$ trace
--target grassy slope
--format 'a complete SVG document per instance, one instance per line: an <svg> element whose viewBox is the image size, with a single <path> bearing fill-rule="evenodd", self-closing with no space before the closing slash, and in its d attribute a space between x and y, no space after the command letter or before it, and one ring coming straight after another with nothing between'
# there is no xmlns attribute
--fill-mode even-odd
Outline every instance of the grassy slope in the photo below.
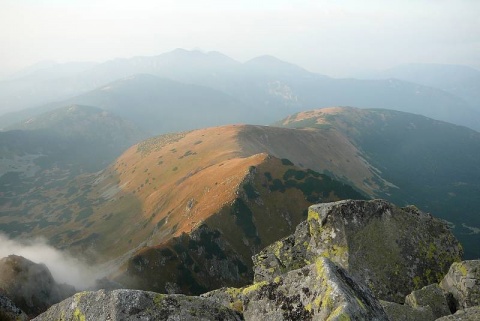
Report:
<svg viewBox="0 0 480 321"><path fill-rule="evenodd" d="M79 177L68 182L66 187L61 186L36 190L36 200L31 199L28 208L15 207L6 203L4 208L12 213L24 209L22 221L10 214L0 218L0 222L6 224L13 220L30 234L45 235L54 245L85 255L95 261L106 262L110 260L112 269L124 263L124 269L115 275L128 284L128 276L134 275L145 262L141 257L152 257L148 262L158 262L161 249L170 249L173 255L168 269L172 278L157 284L142 274L144 285L130 284L164 292L166 283L179 276L194 279L198 287L190 289L187 285L180 285L183 292L198 292L202 289L216 287L223 284L244 284L251 280L250 256L273 241L291 233L297 224L303 219L306 208L314 202L365 197L349 186L322 175L294 165L289 161L279 159L291 157L297 162L303 161L308 167L307 159L318 159L316 169L325 168L341 177L342 159L333 160L340 155L349 155L354 160L355 150L334 147L337 137L313 135L307 131L251 126L225 126L160 136L145 141L130 148L104 171ZM226 264L238 272L225 280L219 271L217 284L196 269L212 263L203 261L200 248L211 249L212 241L207 240L213 234L228 258ZM372 176L369 167L360 162L358 169ZM193 257L198 262L196 267L183 257ZM297 148L302 141L306 149L304 156ZM266 137L273 142L272 148L260 140ZM187 274L177 274L179 267L186 267ZM150 270L163 275L155 264ZM325 142L329 142L329 147L317 148ZM192 237L199 244L189 244ZM189 256L184 255L185 248L190 250Z"/></svg>
<svg viewBox="0 0 480 321"><path fill-rule="evenodd" d="M397 186L389 189L381 196L400 204L415 204L420 208L430 212L455 224L454 232L464 245L467 258L480 257L480 251L477 246L480 241L480 234L464 226L480 228L479 208L480 176L480 134L467 128L433 120L422 116L386 110L363 110L351 108L329 108L296 114L278 123L278 125L296 128L314 128L322 130L332 128L346 135L353 144L358 147L370 164L381 171L383 178Z"/></svg>

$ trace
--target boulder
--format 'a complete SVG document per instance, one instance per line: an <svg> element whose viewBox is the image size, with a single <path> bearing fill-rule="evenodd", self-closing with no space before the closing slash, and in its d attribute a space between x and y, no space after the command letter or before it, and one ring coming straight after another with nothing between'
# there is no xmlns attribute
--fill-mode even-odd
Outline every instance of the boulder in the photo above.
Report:
<svg viewBox="0 0 480 321"><path fill-rule="evenodd" d="M445 291L451 294L453 300L453 304L456 310L458 310L480 305L480 260L470 260L459 262L452 264L447 274L440 283L440 287Z"/></svg>
<svg viewBox="0 0 480 321"><path fill-rule="evenodd" d="M380 300L380 302L390 321L432 321L436 320L431 308L427 306L418 307L414 308L408 305L403 305L398 303L385 301Z"/></svg>
<svg viewBox="0 0 480 321"><path fill-rule="evenodd" d="M443 316L450 315L451 313L450 309L447 302L447 299L443 291L438 284L433 284L422 288L422 289L413 291L412 293L406 296L404 303L414 308L418 308L426 306L429 306L431 309L435 318L439 318Z"/></svg>
<svg viewBox="0 0 480 321"><path fill-rule="evenodd" d="M29 320L28 316L20 309L7 297L1 294L0 295L0 320L3 321L24 321Z"/></svg>
<svg viewBox="0 0 480 321"><path fill-rule="evenodd" d="M253 258L254 264L255 282L269 281L289 270L307 265L314 261L319 257L327 257L347 270L354 278L363 282L371 289L377 298L392 302L403 303L405 296L412 291L440 281L446 273L453 262L460 261L463 254L462 247L450 231L446 223L411 206L403 208L397 207L383 200L361 201L348 200L314 205L309 208L307 221L300 224L295 233L267 247Z"/></svg>
<svg viewBox="0 0 480 321"><path fill-rule="evenodd" d="M457 311L454 315L446 316L440 318L435 321L476 321L480 320L480 306L474 306L476 307L471 307L466 309Z"/></svg>
<svg viewBox="0 0 480 321"><path fill-rule="evenodd" d="M7 257L0 259L0 288L7 297L14 302L14 304L30 316L35 316L49 308L52 305L59 302L75 293L75 289L71 286L56 283L47 267L43 264L38 264L31 261L20 256L12 255Z"/></svg>
<svg viewBox="0 0 480 321"><path fill-rule="evenodd" d="M264 281L239 289L226 288L208 293L203 296L229 307L236 307L243 310L243 314L246 321L278 321L329 320L389 320L380 304L373 296L369 289L357 283L348 275L346 271L326 258L320 257L315 263L296 270L291 271L270 281Z"/></svg>
<svg viewBox="0 0 480 321"><path fill-rule="evenodd" d="M44 313L32 320L38 321L59 320L69 321L80 320L85 321L108 320L115 320L174 321L179 320L200 321L211 320L240 321L244 319L241 314L209 300L198 297L191 297L183 295L166 295L145 291L121 289L112 291L102 290L94 292L81 292L53 306Z"/></svg>

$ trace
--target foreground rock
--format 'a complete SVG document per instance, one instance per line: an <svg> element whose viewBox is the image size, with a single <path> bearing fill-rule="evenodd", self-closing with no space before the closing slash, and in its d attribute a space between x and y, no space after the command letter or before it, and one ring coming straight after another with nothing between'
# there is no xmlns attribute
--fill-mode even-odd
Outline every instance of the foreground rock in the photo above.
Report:
<svg viewBox="0 0 480 321"><path fill-rule="evenodd" d="M480 305L480 260L470 260L468 261L464 261L452 264L447 274L441 282L440 287L446 292L451 293L454 305L456 310L464 309Z"/></svg>
<svg viewBox="0 0 480 321"><path fill-rule="evenodd" d="M477 306L473 307L462 310L457 311L454 315L446 316L443 317L436 320L437 321L476 321L480 320L480 306Z"/></svg>
<svg viewBox="0 0 480 321"><path fill-rule="evenodd" d="M379 302L374 298L369 289L357 283L347 274L345 270L337 266L326 258L319 258L316 263L307 266L300 269L291 271L269 282L264 281L242 289L236 289L232 288L214 291L203 295L211 300L221 303L226 306L242 310L246 321L260 320L264 321L317 320L388 320L387 316Z"/></svg>
<svg viewBox="0 0 480 321"><path fill-rule="evenodd" d="M0 294L0 320L3 321L25 321L29 319L27 315L14 304L9 298L5 296Z"/></svg>
<svg viewBox="0 0 480 321"><path fill-rule="evenodd" d="M7 257L0 259L0 287L5 295L11 300L22 310L30 316L35 316L49 308L52 305L74 294L75 290L72 286L62 285L56 283L47 267L43 264L37 264L20 256L11 255Z"/></svg>
<svg viewBox="0 0 480 321"><path fill-rule="evenodd" d="M152 292L125 289L109 291L102 290L94 292L81 292L53 306L33 320L38 321L61 320L65 321L74 320L90 321L105 320L137 320L174 321L178 320L201 321L211 320L238 321L244 320L241 314L237 312L205 299L198 297L190 297L182 295L165 295Z"/></svg>
<svg viewBox="0 0 480 321"><path fill-rule="evenodd" d="M389 321L432 321L436 320L436 319L430 306L422 307L418 307L414 308L409 305L405 305L393 302L381 301L381 304L388 317Z"/></svg>
<svg viewBox="0 0 480 321"><path fill-rule="evenodd" d="M440 287L436 284L432 284L425 287L419 290L414 290L411 294L407 295L405 299L405 303L413 308L430 307L434 315L435 319L452 314L448 305L447 299L444 293Z"/></svg>
<svg viewBox="0 0 480 321"><path fill-rule="evenodd" d="M294 234L269 246L253 258L256 282L271 280L287 271L306 266L320 257L327 257L344 268L357 280L363 281L373 292L378 299L400 303L404 302L405 296L414 290L440 281L446 273L453 262L460 261L463 253L461 246L452 234L444 222L420 211L414 207L399 208L383 200L363 201L346 200L338 202L314 205L309 208L308 220L299 225Z"/></svg>

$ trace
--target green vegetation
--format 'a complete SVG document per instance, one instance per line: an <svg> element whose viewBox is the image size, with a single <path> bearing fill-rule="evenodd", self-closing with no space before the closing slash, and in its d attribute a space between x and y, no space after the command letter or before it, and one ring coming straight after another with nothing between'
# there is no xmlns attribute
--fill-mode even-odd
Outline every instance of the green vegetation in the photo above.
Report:
<svg viewBox="0 0 480 321"><path fill-rule="evenodd" d="M293 166L294 164L289 160L285 158L281 159L282 164L288 166Z"/></svg>
<svg viewBox="0 0 480 321"><path fill-rule="evenodd" d="M255 225L253 221L253 214L251 210L241 198L236 198L232 206L231 214L235 216L235 220L236 224L240 226L245 236L254 240L255 244L259 244L262 242L258 236L257 230Z"/></svg>

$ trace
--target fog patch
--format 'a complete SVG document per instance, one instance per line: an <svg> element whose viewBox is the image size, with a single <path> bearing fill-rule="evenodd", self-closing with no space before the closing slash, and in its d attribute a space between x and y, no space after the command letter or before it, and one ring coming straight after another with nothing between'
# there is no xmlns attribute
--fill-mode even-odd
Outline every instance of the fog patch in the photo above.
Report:
<svg viewBox="0 0 480 321"><path fill-rule="evenodd" d="M42 263L46 265L57 283L66 283L72 285L78 290L82 290L93 287L96 281L100 277L99 269L94 266L87 264L67 253L59 250L47 244L46 239L39 237L27 240L14 240L10 239L5 235L0 233L0 258L6 257L13 254L23 257L36 263Z"/></svg>

